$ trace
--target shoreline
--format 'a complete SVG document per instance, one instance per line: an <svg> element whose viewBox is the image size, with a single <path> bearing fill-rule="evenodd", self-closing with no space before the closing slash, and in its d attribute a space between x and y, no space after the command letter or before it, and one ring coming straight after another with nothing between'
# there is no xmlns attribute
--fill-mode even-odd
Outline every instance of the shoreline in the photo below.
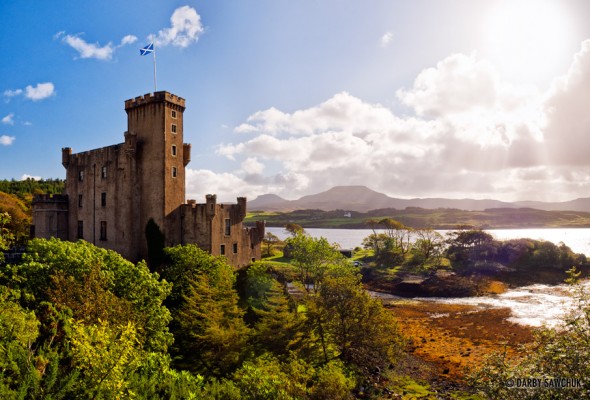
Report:
<svg viewBox="0 0 590 400"><path fill-rule="evenodd" d="M509 308L485 308L469 305L426 303L414 300L395 300L385 302L385 306L395 315L402 333L408 340L407 350L410 354L431 365L435 373L434 380L439 383L441 378L461 384L465 383L466 373L482 366L485 358L495 352L505 352L509 358L521 355L520 346L532 342L534 327L526 326L509 321L511 313Z"/></svg>

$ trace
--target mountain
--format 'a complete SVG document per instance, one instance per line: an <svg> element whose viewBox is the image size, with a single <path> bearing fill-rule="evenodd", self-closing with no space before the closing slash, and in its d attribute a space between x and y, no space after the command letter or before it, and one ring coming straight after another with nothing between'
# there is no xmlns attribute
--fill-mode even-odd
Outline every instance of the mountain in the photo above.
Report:
<svg viewBox="0 0 590 400"><path fill-rule="evenodd" d="M267 211L278 211L284 208L286 204L291 202L277 195L271 194L264 194L251 201L248 202L248 207L250 210Z"/></svg>
<svg viewBox="0 0 590 400"><path fill-rule="evenodd" d="M372 210L387 208L404 209L408 207L416 207L428 209L448 208L475 211L497 208L531 208L550 211L581 211L590 212L590 198L581 198L565 202L545 202L533 201L505 202L489 199L460 199L426 198L403 199L390 197L382 193L377 192L365 186L337 186L317 194L304 196L296 200L287 200L273 194L262 195L249 202L247 207L251 210L284 212L297 210L316 209L327 211L340 209L350 211L366 212Z"/></svg>

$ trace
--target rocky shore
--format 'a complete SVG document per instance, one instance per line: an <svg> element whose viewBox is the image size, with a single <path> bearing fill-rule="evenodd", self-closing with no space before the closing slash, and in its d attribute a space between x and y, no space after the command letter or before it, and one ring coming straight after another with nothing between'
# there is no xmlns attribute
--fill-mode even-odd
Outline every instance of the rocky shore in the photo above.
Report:
<svg viewBox="0 0 590 400"><path fill-rule="evenodd" d="M517 324L508 321L510 309L489 308L483 309L471 306L443 304L431 302L427 303L412 301L397 301L387 306L397 318L403 333L409 340L408 349L410 353L431 364L438 378L462 382L467 371L481 365L486 356L494 352L506 352L508 357L519 355L519 346L532 341L532 328Z"/></svg>

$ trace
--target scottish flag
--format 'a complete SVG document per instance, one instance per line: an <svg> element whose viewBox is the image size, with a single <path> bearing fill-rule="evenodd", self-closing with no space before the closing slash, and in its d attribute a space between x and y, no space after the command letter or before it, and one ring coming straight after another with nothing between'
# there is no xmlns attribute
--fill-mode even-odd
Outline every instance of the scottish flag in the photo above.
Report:
<svg viewBox="0 0 590 400"><path fill-rule="evenodd" d="M143 48L140 49L140 55L143 56L154 52L154 45L155 44L151 43L149 44Z"/></svg>

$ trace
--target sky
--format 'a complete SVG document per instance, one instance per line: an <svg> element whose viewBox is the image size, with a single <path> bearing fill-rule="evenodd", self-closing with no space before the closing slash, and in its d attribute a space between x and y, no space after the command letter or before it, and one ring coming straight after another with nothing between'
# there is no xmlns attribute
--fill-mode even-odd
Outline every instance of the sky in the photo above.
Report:
<svg viewBox="0 0 590 400"><path fill-rule="evenodd" d="M362 185L398 198L432 197L553 201L565 201L590 195L590 2L586 0L235 0L197 1L155 0L99 1L12 0L0 2L0 179L66 178L61 162L61 147L71 147L77 153L122 142L127 125L123 101L154 91L153 57L139 55L139 49L153 41L157 48L157 87L185 98L184 141L192 144L192 161L187 167L187 197L201 201L207 193L216 193L222 202L272 193L291 200L339 185Z"/></svg>

